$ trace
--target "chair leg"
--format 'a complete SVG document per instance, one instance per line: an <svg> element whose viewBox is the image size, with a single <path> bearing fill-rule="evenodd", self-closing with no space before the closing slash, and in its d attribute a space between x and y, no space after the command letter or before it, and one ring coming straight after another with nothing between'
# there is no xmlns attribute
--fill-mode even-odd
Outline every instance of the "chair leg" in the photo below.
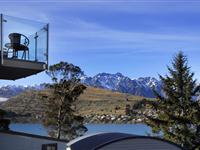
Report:
<svg viewBox="0 0 200 150"><path fill-rule="evenodd" d="M18 55L16 51L13 49L13 58L17 58L17 54Z"/></svg>
<svg viewBox="0 0 200 150"><path fill-rule="evenodd" d="M22 58L20 59L24 60L22 59L26 60L26 51L23 51Z"/></svg>
<svg viewBox="0 0 200 150"><path fill-rule="evenodd" d="M29 50L27 51L28 55L28 61L30 59L29 56Z"/></svg>

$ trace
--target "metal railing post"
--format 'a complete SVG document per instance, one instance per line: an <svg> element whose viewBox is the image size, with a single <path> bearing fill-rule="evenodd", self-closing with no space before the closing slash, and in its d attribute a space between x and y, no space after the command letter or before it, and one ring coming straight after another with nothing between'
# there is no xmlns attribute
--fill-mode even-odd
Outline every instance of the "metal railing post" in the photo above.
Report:
<svg viewBox="0 0 200 150"><path fill-rule="evenodd" d="M1 65L3 65L3 14L0 14L0 33L1 31L0 36L0 42L1 56Z"/></svg>
<svg viewBox="0 0 200 150"><path fill-rule="evenodd" d="M46 48L47 48L46 51L47 55L46 56L47 64L47 68L48 70L49 62L49 25L48 23L46 29L47 27L47 40L46 45L47 43Z"/></svg>
<svg viewBox="0 0 200 150"><path fill-rule="evenodd" d="M37 43L38 35L36 31L35 35L34 39L35 37L35 61L38 61L37 54Z"/></svg>

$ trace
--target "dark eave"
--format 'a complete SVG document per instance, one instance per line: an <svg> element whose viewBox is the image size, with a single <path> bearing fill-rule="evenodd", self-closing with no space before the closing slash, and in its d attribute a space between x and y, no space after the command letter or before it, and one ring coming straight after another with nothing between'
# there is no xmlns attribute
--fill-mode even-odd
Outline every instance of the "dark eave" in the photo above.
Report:
<svg viewBox="0 0 200 150"><path fill-rule="evenodd" d="M54 141L67 143L67 141L65 140L61 140L54 138L45 136L37 135L26 133L13 131L9 131L1 130L0 133L1 135L1 133L6 134L15 135L19 136L23 136L32 138L43 139Z"/></svg>

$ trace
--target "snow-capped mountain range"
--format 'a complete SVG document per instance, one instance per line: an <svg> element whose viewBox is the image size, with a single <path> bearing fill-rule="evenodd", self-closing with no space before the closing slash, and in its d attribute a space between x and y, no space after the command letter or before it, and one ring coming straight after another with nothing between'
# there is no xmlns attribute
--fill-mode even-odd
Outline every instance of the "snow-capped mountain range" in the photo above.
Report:
<svg viewBox="0 0 200 150"><path fill-rule="evenodd" d="M27 90L39 90L44 89L44 84L39 84L41 85L24 86L20 85L9 85L1 86L0 89L0 101L4 101L11 97L15 96Z"/></svg>
<svg viewBox="0 0 200 150"><path fill-rule="evenodd" d="M141 77L136 79L132 79L123 75L120 73L113 74L105 73L100 73L92 77L85 77L81 78L81 81L87 85L100 88L116 91L124 93L128 93L141 96L153 98L155 97L153 91L152 93L152 88L155 88L157 92L162 93L161 86L161 81L157 80L156 78L150 77Z"/></svg>
<svg viewBox="0 0 200 150"><path fill-rule="evenodd" d="M141 96L153 98L154 96L152 90L153 86L160 94L161 92L161 81L151 77L141 77L136 79L132 79L123 75L120 73L113 74L107 73L100 73L92 77L87 77L85 76L81 78L81 82L89 86L101 88L124 93L128 93ZM41 90L45 88L45 84L40 84L42 85L22 86L12 85L8 85L0 87L0 101L4 101L11 97L15 96L27 90Z"/></svg>

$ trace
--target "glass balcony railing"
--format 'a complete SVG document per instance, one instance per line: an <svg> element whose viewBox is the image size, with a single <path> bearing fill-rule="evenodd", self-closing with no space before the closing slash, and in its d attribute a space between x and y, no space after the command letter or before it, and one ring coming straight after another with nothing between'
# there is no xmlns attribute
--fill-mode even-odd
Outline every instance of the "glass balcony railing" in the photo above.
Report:
<svg viewBox="0 0 200 150"><path fill-rule="evenodd" d="M1 21L0 19L1 27L0 25L1 41L0 45L1 51L1 64L3 65L4 60L7 59L12 59L26 61L37 62L41 62L47 64L48 64L48 29L48 24L43 23L30 20L13 17L1 14Z"/></svg>

